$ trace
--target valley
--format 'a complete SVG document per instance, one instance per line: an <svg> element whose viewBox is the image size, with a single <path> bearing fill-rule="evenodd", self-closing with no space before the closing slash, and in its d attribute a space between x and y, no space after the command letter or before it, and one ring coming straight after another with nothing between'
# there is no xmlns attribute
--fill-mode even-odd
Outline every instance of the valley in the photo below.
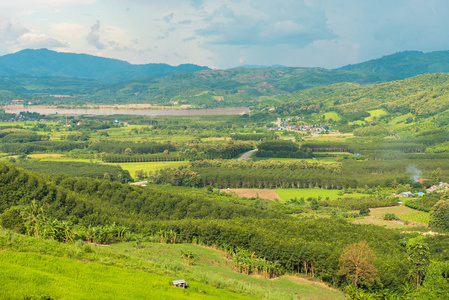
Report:
<svg viewBox="0 0 449 300"><path fill-rule="evenodd" d="M93 86L97 82L75 78L71 88L59 84L62 79L54 78L53 87L48 89L49 79L17 76L13 87L3 86L1 102L5 107L0 112L0 259L4 268L0 281L6 283L0 297L16 299L88 299L95 293L97 299L124 298L315 299L428 299L448 294L444 275L449 261L448 245L449 119L447 100L449 77L446 73L421 74L397 73L374 73L364 66L330 70L315 68L274 68L215 70L202 70ZM172 280L185 279L190 286L186 289L174 288ZM360 270L355 267L359 251L366 263ZM380 59L377 68L385 70L384 60ZM176 85L180 82L186 86L182 93ZM18 98L32 103L19 105ZM366 272L360 277L354 277L355 272ZM114 90L113 98L103 96ZM50 97L69 94L74 97Z"/></svg>

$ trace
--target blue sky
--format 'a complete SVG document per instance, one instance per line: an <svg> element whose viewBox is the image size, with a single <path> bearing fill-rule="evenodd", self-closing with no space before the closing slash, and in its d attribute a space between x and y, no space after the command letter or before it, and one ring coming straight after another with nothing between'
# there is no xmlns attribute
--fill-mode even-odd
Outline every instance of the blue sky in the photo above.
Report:
<svg viewBox="0 0 449 300"><path fill-rule="evenodd" d="M63 52L83 53L125 60L135 64L154 63L167 63L173 65L192 63L217 68L229 68L241 65L271 65L278 64L290 66L334 68L360 62L405 50L433 51L449 49L449 36L447 32L449 25L449 1L445 0L254 0L157 0L13 0L0 2L0 56L28 48L46 48Z"/></svg>

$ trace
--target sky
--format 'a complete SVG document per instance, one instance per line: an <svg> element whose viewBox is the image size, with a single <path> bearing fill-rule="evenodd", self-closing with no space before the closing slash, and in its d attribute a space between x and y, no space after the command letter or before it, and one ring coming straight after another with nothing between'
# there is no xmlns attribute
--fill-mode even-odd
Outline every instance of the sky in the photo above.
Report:
<svg viewBox="0 0 449 300"><path fill-rule="evenodd" d="M294 67L313 67L336 68L377 58L400 51L415 50L426 52L449 49L449 17L449 0L233 0L4 0L0 0L0 56L29 48L34 49L46 48L61 52L83 53L124 60L134 64L165 63L172 65L191 63L218 69L224 69L244 65L262 65L269 66L277 64Z"/></svg>

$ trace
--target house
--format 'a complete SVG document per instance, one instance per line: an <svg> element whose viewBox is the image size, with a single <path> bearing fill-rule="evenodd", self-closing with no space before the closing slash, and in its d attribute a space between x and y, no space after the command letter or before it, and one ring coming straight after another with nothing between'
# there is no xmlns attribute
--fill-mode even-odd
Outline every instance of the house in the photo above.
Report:
<svg viewBox="0 0 449 300"><path fill-rule="evenodd" d="M188 283L184 280L174 280L173 283L173 285L179 288L186 288L188 287Z"/></svg>
<svg viewBox="0 0 449 300"><path fill-rule="evenodd" d="M406 192L400 193L399 192L398 197L409 197L413 194L409 191Z"/></svg>
<svg viewBox="0 0 449 300"><path fill-rule="evenodd" d="M427 193L431 193L437 191L443 191L449 187L449 184L447 183L440 182L438 185L434 185L430 187L427 189L426 190Z"/></svg>

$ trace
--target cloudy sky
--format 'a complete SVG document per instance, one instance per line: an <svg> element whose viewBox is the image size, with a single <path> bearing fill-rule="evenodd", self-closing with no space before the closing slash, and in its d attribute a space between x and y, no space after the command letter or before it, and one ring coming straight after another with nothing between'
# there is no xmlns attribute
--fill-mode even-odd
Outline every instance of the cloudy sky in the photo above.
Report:
<svg viewBox="0 0 449 300"><path fill-rule="evenodd" d="M184 63L193 63L214 68L229 68L241 65L275 65L335 68L376 58L399 51L409 50L432 51L449 49L449 17L449 1L444 0L238 0L35 0L1 0L0 5L0 56L28 48L44 48L64 52L84 53L124 60L137 64L154 63L167 63L173 65Z"/></svg>

